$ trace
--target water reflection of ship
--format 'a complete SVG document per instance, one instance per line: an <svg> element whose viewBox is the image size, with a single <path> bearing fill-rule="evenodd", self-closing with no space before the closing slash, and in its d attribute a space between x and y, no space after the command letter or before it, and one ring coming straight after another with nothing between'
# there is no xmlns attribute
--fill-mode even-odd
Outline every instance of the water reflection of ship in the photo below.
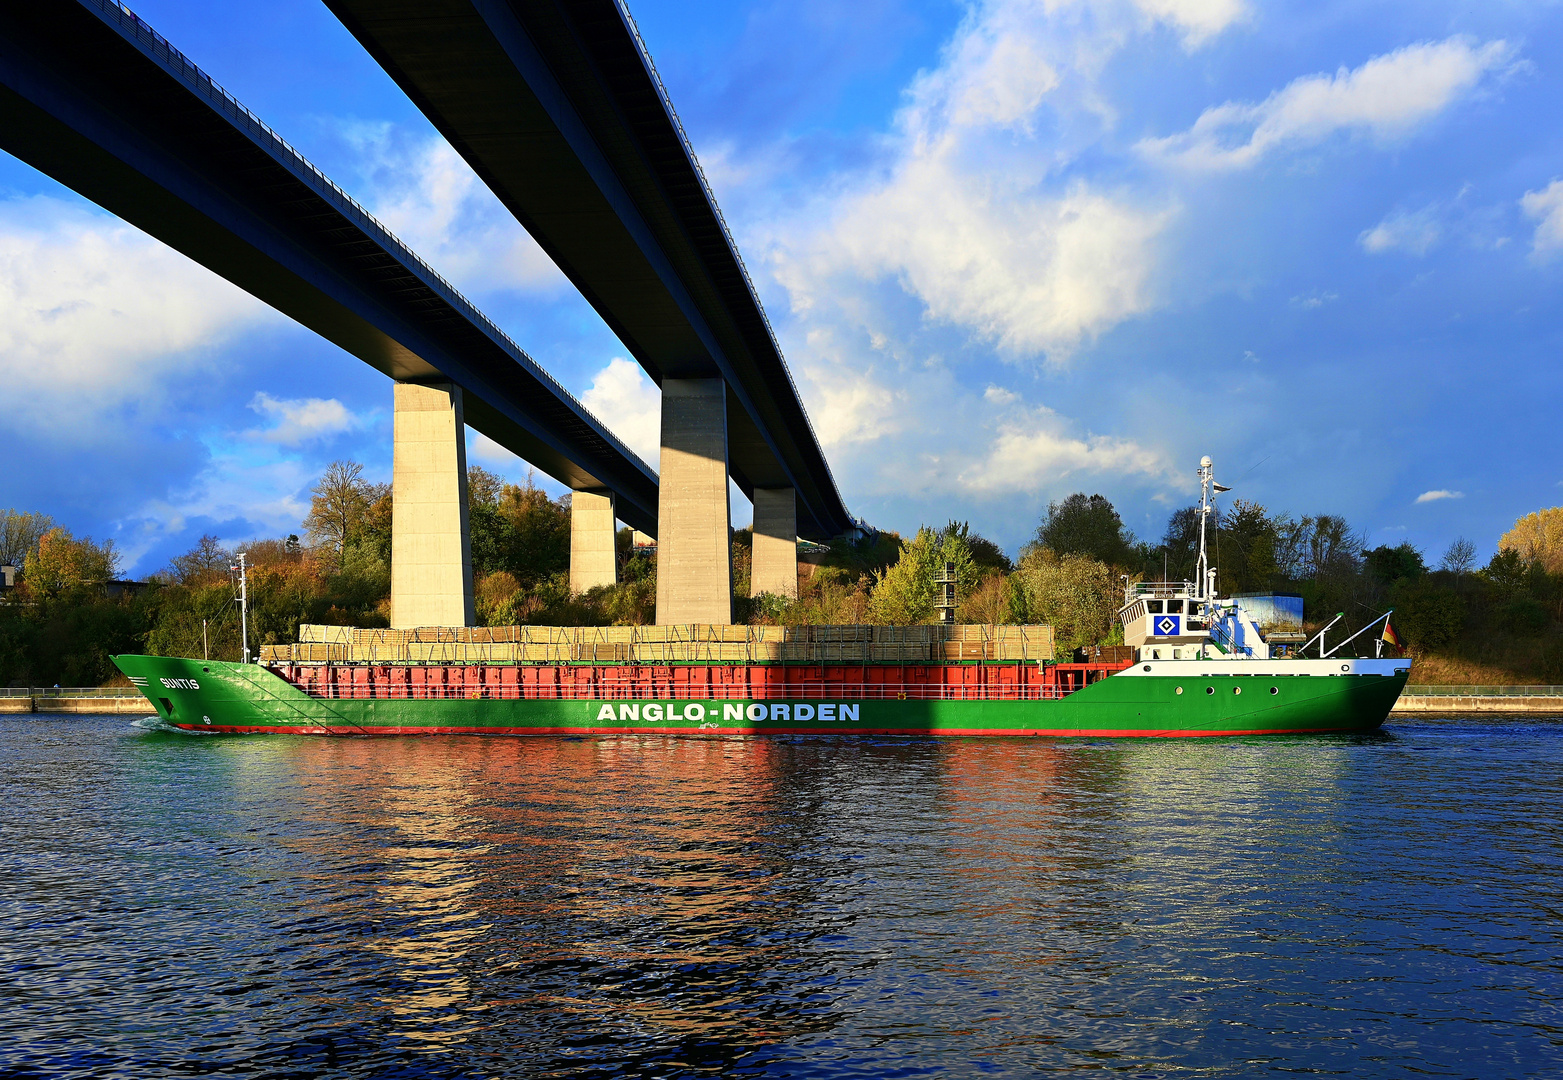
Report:
<svg viewBox="0 0 1563 1080"><path fill-rule="evenodd" d="M363 867L362 880L393 908L392 931L371 935L365 946L397 961L404 976L380 1003L400 1034L430 1047L566 1069L574 1047L589 1041L598 1068L607 1046L630 1063L718 1067L831 1026L838 974L829 951L812 947L821 937L841 930L840 919L821 902L820 885L831 877L827 854L818 813L828 805L829 763L798 762L822 749L768 740L441 740L439 744L343 741L332 755L305 755L331 772L350 770L356 791L369 794L318 849L334 863Z"/></svg>
<svg viewBox="0 0 1563 1080"><path fill-rule="evenodd" d="M1055 964L1094 965L1128 930L1129 898L1117 895L1126 867L1141 854L1124 841L1125 798L1129 780L1126 756L1099 743L1047 743L1007 740L988 746L967 741L951 742L946 757L951 841L944 872L966 886L950 898L952 918L969 925L992 954L983 966L1007 982L1023 984Z"/></svg>

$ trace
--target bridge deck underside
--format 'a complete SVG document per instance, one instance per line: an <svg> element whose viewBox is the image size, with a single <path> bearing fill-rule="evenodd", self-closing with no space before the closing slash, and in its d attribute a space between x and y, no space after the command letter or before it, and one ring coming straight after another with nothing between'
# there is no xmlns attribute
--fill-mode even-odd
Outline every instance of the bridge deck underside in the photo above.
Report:
<svg viewBox="0 0 1563 1080"><path fill-rule="evenodd" d="M751 284L628 24L613 0L520 0L481 4L467 0L325 0L334 11L561 267L654 380L723 378L729 389L729 465L733 478L751 499L755 488L795 488L800 535L824 539L847 530L852 524Z"/></svg>
<svg viewBox="0 0 1563 1080"><path fill-rule="evenodd" d="M465 391L467 423L570 487L614 492L620 518L648 534L657 528L657 476L475 308L287 146L132 16L100 0L19 7L0 28L0 147L204 265L396 380L453 382Z"/></svg>

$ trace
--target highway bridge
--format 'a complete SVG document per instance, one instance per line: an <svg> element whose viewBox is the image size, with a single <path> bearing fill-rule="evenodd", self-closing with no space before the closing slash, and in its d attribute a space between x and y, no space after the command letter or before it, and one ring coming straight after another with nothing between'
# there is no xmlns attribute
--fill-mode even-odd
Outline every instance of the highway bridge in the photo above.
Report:
<svg viewBox="0 0 1563 1080"><path fill-rule="evenodd" d="M725 506L694 505L686 493L712 487L710 447L724 443L727 470L756 506L756 575L775 591L795 592L795 536L826 540L853 526L748 274L633 21L619 0L324 0L571 279L664 392L663 456L659 583L703 572L719 541L725 546ZM696 451L686 477L669 458L681 438ZM693 543L691 566L669 565L669 544Z"/></svg>
<svg viewBox="0 0 1563 1080"><path fill-rule="evenodd" d="M796 592L795 536L829 537L852 526L745 270L628 15L614 4L331 3L336 11L555 259L664 390L660 479L493 324L339 189L146 24L106 0L60 0L17 7L0 27L0 146L308 326L397 381L392 617L396 626L472 621L472 582L466 534L463 421L569 486L573 492L572 581L578 588L613 580L614 518L659 537L659 622L729 620L727 480L730 475L756 503L755 589Z"/></svg>

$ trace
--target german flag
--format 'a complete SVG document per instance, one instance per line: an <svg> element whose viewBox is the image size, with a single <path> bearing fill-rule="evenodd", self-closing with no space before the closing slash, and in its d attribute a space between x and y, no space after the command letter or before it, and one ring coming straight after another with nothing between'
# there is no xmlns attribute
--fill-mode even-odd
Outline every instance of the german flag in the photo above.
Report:
<svg viewBox="0 0 1563 1080"><path fill-rule="evenodd" d="M1386 619L1382 636L1382 640L1387 643L1398 649L1403 647L1402 640L1393 628L1389 619Z"/></svg>

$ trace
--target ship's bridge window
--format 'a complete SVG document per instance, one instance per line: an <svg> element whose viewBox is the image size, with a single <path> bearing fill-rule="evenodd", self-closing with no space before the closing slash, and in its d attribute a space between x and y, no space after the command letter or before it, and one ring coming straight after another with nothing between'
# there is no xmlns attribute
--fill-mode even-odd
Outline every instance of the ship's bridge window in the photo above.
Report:
<svg viewBox="0 0 1563 1080"><path fill-rule="evenodd" d="M1166 608L1166 612L1170 614L1180 614L1183 610L1183 601L1179 600L1172 600L1167 602Z"/></svg>
<svg viewBox="0 0 1563 1080"><path fill-rule="evenodd" d="M1147 602L1147 609L1150 614L1163 614L1163 601L1157 600L1152 600Z"/></svg>

